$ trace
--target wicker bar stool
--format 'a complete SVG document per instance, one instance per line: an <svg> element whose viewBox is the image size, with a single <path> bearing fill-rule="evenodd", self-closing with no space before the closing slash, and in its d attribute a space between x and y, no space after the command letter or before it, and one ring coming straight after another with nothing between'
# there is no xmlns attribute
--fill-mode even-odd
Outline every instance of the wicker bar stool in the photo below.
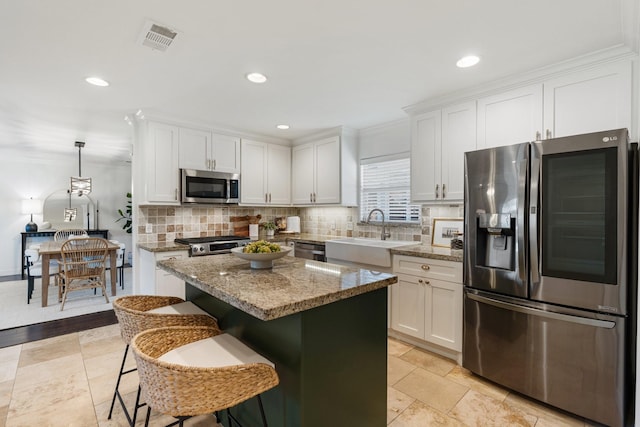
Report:
<svg viewBox="0 0 640 427"><path fill-rule="evenodd" d="M108 417L111 419L116 399L120 402L128 422L131 426L135 425L138 409L146 404L140 404L141 389L139 385L132 416L128 411L119 390L119 386L123 375L136 371L137 367L125 371L126 360L131 341L136 334L149 329L167 326L207 326L219 331L216 319L211 316L192 303L177 297L167 296L139 295L122 296L113 301L113 307L119 323L122 338L126 345Z"/></svg>
<svg viewBox="0 0 640 427"><path fill-rule="evenodd" d="M216 413L226 409L229 427L231 425L230 418L239 424L238 420L230 415L230 408L253 397L257 397L263 425L267 425L260 394L276 386L280 382L273 363L251 349L231 335L220 332L217 328L207 327L185 327L180 326L153 329L144 331L134 337L131 345L137 364L143 396L148 406L145 427L148 423L152 409L179 419L168 426L178 425L182 426L184 421L193 416Z"/></svg>

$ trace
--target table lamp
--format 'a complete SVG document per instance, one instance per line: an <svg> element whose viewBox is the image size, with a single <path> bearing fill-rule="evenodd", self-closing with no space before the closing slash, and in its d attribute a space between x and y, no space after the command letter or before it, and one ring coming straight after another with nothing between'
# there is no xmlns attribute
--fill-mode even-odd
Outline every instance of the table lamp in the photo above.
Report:
<svg viewBox="0 0 640 427"><path fill-rule="evenodd" d="M25 227L25 232L36 232L38 229L37 225L33 221L33 214L42 214L42 201L38 199L31 198L22 200L22 214L30 214L30 221Z"/></svg>

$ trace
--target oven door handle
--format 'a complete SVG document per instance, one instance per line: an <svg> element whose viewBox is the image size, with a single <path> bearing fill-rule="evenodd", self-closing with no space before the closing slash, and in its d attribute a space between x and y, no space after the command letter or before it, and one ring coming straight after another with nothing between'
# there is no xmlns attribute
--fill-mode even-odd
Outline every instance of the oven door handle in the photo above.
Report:
<svg viewBox="0 0 640 427"><path fill-rule="evenodd" d="M606 321L570 315L551 312L497 300L470 293L465 294L470 299L482 303L524 314L556 320L573 323L608 329L613 329L616 324L612 321Z"/></svg>

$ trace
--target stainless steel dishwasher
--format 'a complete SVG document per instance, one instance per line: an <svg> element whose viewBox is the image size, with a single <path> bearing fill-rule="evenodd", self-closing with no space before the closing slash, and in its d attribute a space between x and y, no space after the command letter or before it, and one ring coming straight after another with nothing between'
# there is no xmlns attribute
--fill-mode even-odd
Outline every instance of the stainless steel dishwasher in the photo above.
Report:
<svg viewBox="0 0 640 427"><path fill-rule="evenodd" d="M321 243L314 243L298 241L295 241L294 246L294 256L306 259L316 260L317 261L326 262L325 244Z"/></svg>

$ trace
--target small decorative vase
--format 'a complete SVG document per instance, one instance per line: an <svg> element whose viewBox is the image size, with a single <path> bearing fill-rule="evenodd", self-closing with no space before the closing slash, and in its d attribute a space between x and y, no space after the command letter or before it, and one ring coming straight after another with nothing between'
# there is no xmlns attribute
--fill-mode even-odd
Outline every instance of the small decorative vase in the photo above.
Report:
<svg viewBox="0 0 640 427"><path fill-rule="evenodd" d="M274 237L275 233L275 230L271 229L267 229L269 230L266 230L266 233L267 237Z"/></svg>

